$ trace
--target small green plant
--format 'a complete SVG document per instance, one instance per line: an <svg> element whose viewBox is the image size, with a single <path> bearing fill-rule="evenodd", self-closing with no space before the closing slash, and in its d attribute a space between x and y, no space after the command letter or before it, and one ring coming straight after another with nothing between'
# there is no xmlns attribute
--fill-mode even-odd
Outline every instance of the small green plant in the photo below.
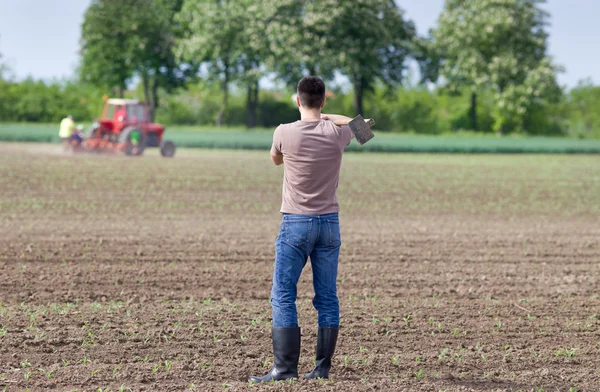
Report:
<svg viewBox="0 0 600 392"><path fill-rule="evenodd" d="M46 372L44 369L40 368L39 371L47 377L47 379L52 379L54 371L50 371Z"/></svg>
<svg viewBox="0 0 600 392"><path fill-rule="evenodd" d="M420 368L415 375L415 377L418 381L420 379L424 376L424 372L423 368Z"/></svg>
<svg viewBox="0 0 600 392"><path fill-rule="evenodd" d="M82 364L86 365L91 362L90 361L87 357L88 356L84 355L82 360Z"/></svg>
<svg viewBox="0 0 600 392"><path fill-rule="evenodd" d="M21 361L21 366L22 368L31 367L31 363L27 360L29 359L25 359L22 363Z"/></svg>
<svg viewBox="0 0 600 392"><path fill-rule="evenodd" d="M571 358L575 357L576 353L576 349L574 348L569 349L567 348L563 348L565 349L560 349L555 352L555 356L558 357L564 357Z"/></svg>
<svg viewBox="0 0 600 392"><path fill-rule="evenodd" d="M448 349L447 347L443 349L439 356L438 355L439 360L442 360L447 358L447 354L449 351L449 347Z"/></svg>

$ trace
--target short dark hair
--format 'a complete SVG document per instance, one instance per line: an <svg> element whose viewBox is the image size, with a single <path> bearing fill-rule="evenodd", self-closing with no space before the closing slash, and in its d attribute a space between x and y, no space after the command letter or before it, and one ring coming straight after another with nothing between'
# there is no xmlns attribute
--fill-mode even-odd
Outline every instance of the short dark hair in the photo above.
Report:
<svg viewBox="0 0 600 392"><path fill-rule="evenodd" d="M298 82L297 93L301 103L305 108L317 109L321 108L325 98L326 90L325 84L322 79L315 76L305 76Z"/></svg>

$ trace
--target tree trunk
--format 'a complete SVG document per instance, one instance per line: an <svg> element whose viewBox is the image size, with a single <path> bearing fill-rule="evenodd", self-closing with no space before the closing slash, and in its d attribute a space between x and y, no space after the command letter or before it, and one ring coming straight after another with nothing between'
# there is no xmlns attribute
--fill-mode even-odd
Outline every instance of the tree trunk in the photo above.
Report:
<svg viewBox="0 0 600 392"><path fill-rule="evenodd" d="M471 124L471 128L474 132L478 130L477 115L477 93L472 93L471 98L470 116Z"/></svg>
<svg viewBox="0 0 600 392"><path fill-rule="evenodd" d="M258 98L259 88L258 79L249 83L247 89L247 128L253 128L257 126L257 118Z"/></svg>
<svg viewBox="0 0 600 392"><path fill-rule="evenodd" d="M217 117L216 122L216 126L219 127L222 125L222 122L227 110L229 93L228 89L229 79L229 68L228 64L225 64L225 68L224 72L225 74L224 79L222 83L222 88L223 96L222 107Z"/></svg>
<svg viewBox="0 0 600 392"><path fill-rule="evenodd" d="M151 97L151 103L148 107L149 112L148 114L148 118L150 122L154 122L156 113L156 109L159 107L158 88L158 81L156 77L153 80L152 84Z"/></svg>
<svg viewBox="0 0 600 392"><path fill-rule="evenodd" d="M354 103L356 114L363 114L363 108L364 88L364 84L361 75L355 75L353 84L354 90Z"/></svg>
<svg viewBox="0 0 600 392"><path fill-rule="evenodd" d="M146 100L148 122L154 122L156 108L158 107L158 82L156 78L152 78L145 72L141 75L144 92L145 102Z"/></svg>
<svg viewBox="0 0 600 392"><path fill-rule="evenodd" d="M148 119L151 119L153 115L151 107L150 84L149 80L149 76L145 72L141 74L145 100L147 107L147 113Z"/></svg>

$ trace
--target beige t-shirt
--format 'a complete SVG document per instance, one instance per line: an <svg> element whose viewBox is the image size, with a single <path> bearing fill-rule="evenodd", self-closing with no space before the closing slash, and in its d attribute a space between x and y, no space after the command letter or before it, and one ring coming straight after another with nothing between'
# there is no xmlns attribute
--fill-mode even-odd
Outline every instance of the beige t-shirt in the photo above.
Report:
<svg viewBox="0 0 600 392"><path fill-rule="evenodd" d="M281 212L293 214L314 215L339 212L339 206L336 193L344 148L350 143L352 135L349 126L338 127L330 121L299 121L281 125L274 131L272 152L284 154L284 171Z"/></svg>

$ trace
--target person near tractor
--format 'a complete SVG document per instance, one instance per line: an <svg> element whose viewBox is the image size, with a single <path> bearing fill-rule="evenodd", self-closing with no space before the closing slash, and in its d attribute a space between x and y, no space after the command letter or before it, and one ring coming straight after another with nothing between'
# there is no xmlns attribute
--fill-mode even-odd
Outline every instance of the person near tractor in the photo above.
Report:
<svg viewBox="0 0 600 392"><path fill-rule="evenodd" d="M250 376L249 382L266 382L297 378L301 336L296 309L297 283L309 256L312 267L314 292L313 305L318 313L318 330L315 368L306 375L305 379L328 378L339 332L339 303L337 295L338 259L341 247L338 200L336 196L343 152L353 137L349 126L336 126L332 121L351 120L347 116L321 114L326 98L325 83L319 77L307 76L298 82L296 101L302 119L293 123L279 125L275 131L270 156L275 165L284 164L284 170L281 213L282 221L279 234L275 242L275 262L271 294L272 318L273 322L272 337L274 364L271 370L264 376Z"/></svg>
<svg viewBox="0 0 600 392"><path fill-rule="evenodd" d="M61 120L59 131L59 137L61 140L65 149L67 149L70 143L70 139L72 134L76 131L74 120L72 115L68 115L68 116Z"/></svg>
<svg viewBox="0 0 600 392"><path fill-rule="evenodd" d="M70 145L74 148L80 147L83 142L84 138L83 131L84 133L84 128L83 124L79 124L76 128L75 132L72 133L69 140Z"/></svg>

